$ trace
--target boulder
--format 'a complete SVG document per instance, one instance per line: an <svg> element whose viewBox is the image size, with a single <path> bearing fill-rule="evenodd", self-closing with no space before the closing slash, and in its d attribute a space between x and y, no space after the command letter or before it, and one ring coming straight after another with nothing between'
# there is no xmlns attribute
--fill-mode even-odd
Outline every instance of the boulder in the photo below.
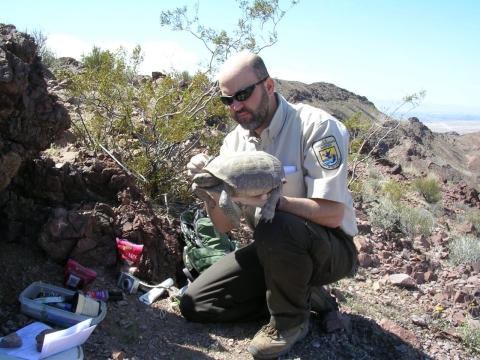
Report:
<svg viewBox="0 0 480 360"><path fill-rule="evenodd" d="M67 111L56 95L49 94L44 76L45 67L41 64L41 59L37 54L37 46L32 36L17 31L14 25L0 24L0 191L5 190L25 159L33 157L50 146L60 134L70 127L71 121Z"/></svg>

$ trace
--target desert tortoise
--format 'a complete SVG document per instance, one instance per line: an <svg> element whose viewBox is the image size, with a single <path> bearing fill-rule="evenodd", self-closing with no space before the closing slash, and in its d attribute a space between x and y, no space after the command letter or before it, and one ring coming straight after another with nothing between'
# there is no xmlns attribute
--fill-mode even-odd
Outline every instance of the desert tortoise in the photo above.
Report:
<svg viewBox="0 0 480 360"><path fill-rule="evenodd" d="M195 194L213 208L216 204L207 191L220 194L219 206L235 227L239 226L239 219L231 201L231 196L255 196L271 192L271 195L261 210L262 218L267 221L272 221L275 213L275 206L282 193L282 186L286 182L284 169L280 161L273 156L261 151L249 151L232 153L221 155L210 160L204 168L193 179L193 190Z"/></svg>

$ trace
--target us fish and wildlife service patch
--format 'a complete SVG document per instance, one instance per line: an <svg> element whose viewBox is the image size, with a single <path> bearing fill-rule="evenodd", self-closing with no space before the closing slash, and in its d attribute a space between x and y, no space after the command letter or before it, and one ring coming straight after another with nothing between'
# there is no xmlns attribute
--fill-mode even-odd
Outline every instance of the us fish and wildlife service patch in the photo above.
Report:
<svg viewBox="0 0 480 360"><path fill-rule="evenodd" d="M332 170L337 169L340 165L342 161L341 153L337 142L334 136L328 136L314 143L313 144L313 148L318 161L321 167L328 170Z"/></svg>

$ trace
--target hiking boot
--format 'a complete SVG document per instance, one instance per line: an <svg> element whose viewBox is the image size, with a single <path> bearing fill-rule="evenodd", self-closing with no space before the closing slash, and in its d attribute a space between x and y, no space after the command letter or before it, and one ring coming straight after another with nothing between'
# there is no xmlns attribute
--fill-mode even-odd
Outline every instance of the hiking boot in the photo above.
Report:
<svg viewBox="0 0 480 360"><path fill-rule="evenodd" d="M268 324L262 327L262 328L255 336L247 350L255 357L261 359L274 359L287 353L296 342L301 340L308 334L308 320L300 325L288 330L277 330Z"/></svg>
<svg viewBox="0 0 480 360"><path fill-rule="evenodd" d="M319 314L322 314L333 311L338 311L339 307L336 301L326 289L322 286L311 286L311 295L310 300L311 306L311 310Z"/></svg>

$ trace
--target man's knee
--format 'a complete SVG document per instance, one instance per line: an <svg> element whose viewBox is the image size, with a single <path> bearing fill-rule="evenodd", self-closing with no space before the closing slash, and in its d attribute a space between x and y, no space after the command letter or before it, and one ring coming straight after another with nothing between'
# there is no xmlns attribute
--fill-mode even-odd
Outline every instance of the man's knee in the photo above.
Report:
<svg viewBox="0 0 480 360"><path fill-rule="evenodd" d="M184 294L180 299L179 308L183 317L187 320L190 321L195 321L196 315L195 307L195 303L191 296Z"/></svg>
<svg viewBox="0 0 480 360"><path fill-rule="evenodd" d="M277 248L283 244L287 245L292 242L298 246L300 238L305 236L305 221L301 218L295 215L281 211L277 211L271 222L260 220L253 235L257 247L269 247L274 246Z"/></svg>

